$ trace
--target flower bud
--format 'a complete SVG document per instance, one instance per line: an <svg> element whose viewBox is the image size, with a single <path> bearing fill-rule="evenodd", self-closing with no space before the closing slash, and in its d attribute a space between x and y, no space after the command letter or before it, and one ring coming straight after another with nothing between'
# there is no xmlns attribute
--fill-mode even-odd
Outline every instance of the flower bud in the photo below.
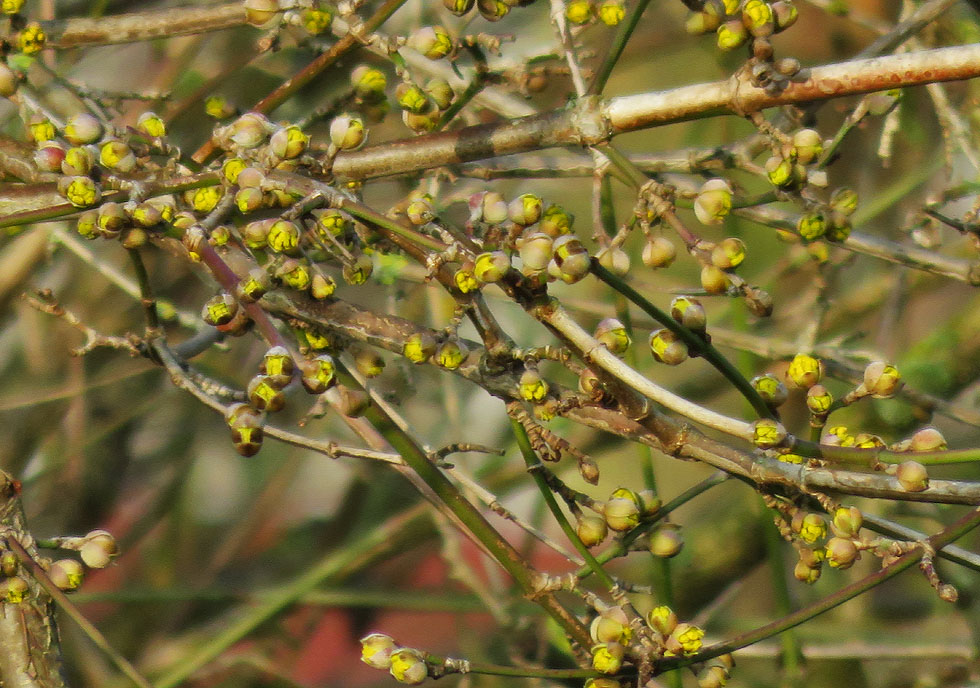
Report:
<svg viewBox="0 0 980 688"><path fill-rule="evenodd" d="M474 271L474 267L471 262L467 261L454 274L454 283L461 293L466 294L478 290L480 286L479 282L476 278Z"/></svg>
<svg viewBox="0 0 980 688"><path fill-rule="evenodd" d="M732 19L721 24L716 31L718 47L723 50L728 51L734 50L742 45L748 40L749 32L743 23L740 19Z"/></svg>
<svg viewBox="0 0 980 688"><path fill-rule="evenodd" d="M40 144L33 156L34 163L40 171L56 173L62 171L62 164L66 156L66 150L63 145L55 141L45 141ZM87 173L87 169L79 173Z"/></svg>
<svg viewBox="0 0 980 688"><path fill-rule="evenodd" d="M164 121L156 113L148 111L141 114L137 121L136 129L146 135L155 138L166 136L166 127Z"/></svg>
<svg viewBox="0 0 980 688"><path fill-rule="evenodd" d="M22 578L18 576L14 576L0 581L0 601L10 604L18 604L23 602L30 593L30 589L28 583Z"/></svg>
<svg viewBox="0 0 980 688"><path fill-rule="evenodd" d="M333 295L336 290L337 284L333 278L317 272L313 274L310 287L310 293L313 298L317 300L323 300L328 298Z"/></svg>
<svg viewBox="0 0 980 688"><path fill-rule="evenodd" d="M329 234L335 237L341 237L353 230L353 221L351 217L343 211L336 209L326 209L313 213L317 220L316 227L317 232L322 238L326 239Z"/></svg>
<svg viewBox="0 0 980 688"><path fill-rule="evenodd" d="M624 326L620 321L614 318L605 318L597 325L594 335L595 339L613 353L617 355L622 355L627 351L631 343L631 339Z"/></svg>
<svg viewBox="0 0 980 688"><path fill-rule="evenodd" d="M332 144L341 150L353 150L359 148L366 139L366 133L363 122L360 118L344 114L334 118L331 122L329 131Z"/></svg>
<svg viewBox="0 0 980 688"><path fill-rule="evenodd" d="M214 209L225 193L222 186L210 186L191 190L186 193L185 197L196 212L203 213L207 213Z"/></svg>
<svg viewBox="0 0 980 688"><path fill-rule="evenodd" d="M623 609L617 606L611 606L600 612L590 625L590 632L593 642L598 644L613 643L626 644L632 636L632 630L629 626L629 621Z"/></svg>
<svg viewBox="0 0 980 688"><path fill-rule="evenodd" d="M751 381L753 387L764 401L771 407L777 407L781 405L786 401L788 394L787 387L773 375L769 374L754 377Z"/></svg>
<svg viewBox="0 0 980 688"><path fill-rule="evenodd" d="M549 388L547 381L542 378L536 370L525 370L519 381L518 389L519 395L523 400L531 402L537 402L543 400L547 395Z"/></svg>
<svg viewBox="0 0 980 688"><path fill-rule="evenodd" d="M808 389L819 382L822 376L823 367L822 362L815 358L806 354L797 354L791 362L786 372L786 380L795 387L801 389Z"/></svg>
<svg viewBox="0 0 980 688"><path fill-rule="evenodd" d="M888 398L895 395L902 386L901 376L896 367L881 361L876 361L869 364L865 369L863 386L867 392L876 398Z"/></svg>
<svg viewBox="0 0 980 688"><path fill-rule="evenodd" d="M342 270L342 276L347 283L353 286L364 284L373 273L374 265L371 256L362 253L357 256L352 264L345 264Z"/></svg>
<svg viewBox="0 0 980 688"><path fill-rule="evenodd" d="M74 146L79 146L94 143L100 139L103 133L103 127L99 120L91 114L85 113L78 113L69 118L65 126L63 133L65 138Z"/></svg>
<svg viewBox="0 0 980 688"><path fill-rule="evenodd" d="M678 296L673 299L671 303L670 310L671 317L676 321L692 331L700 333L704 333L706 329L706 313L704 308L700 301L694 297L684 296Z"/></svg>
<svg viewBox="0 0 980 688"><path fill-rule="evenodd" d="M565 7L565 15L567 20L571 23L581 25L590 21L593 14L593 9L591 0L570 0Z"/></svg>
<svg viewBox="0 0 980 688"><path fill-rule="evenodd" d="M461 340L451 339L443 343L438 349L435 355L435 360L438 365L449 370L454 370L460 367L466 359L469 353L467 348Z"/></svg>
<svg viewBox="0 0 980 688"><path fill-rule="evenodd" d="M587 275L590 269L591 260L587 250L574 235L560 235L553 243L553 259L559 270L559 276L564 282L571 284L581 280Z"/></svg>
<svg viewBox="0 0 980 688"><path fill-rule="evenodd" d="M534 273L546 269L553 253L553 239L548 235L541 232L534 232L523 239L519 252L523 265L524 271Z"/></svg>
<svg viewBox="0 0 980 688"><path fill-rule="evenodd" d="M804 128L799 130L794 133L792 138L793 148L797 157L797 162L804 165L809 164L817 159L823 153L823 142L819 132L813 129Z"/></svg>
<svg viewBox="0 0 980 688"><path fill-rule="evenodd" d="M726 216L730 213L732 205L732 190L728 183L721 179L711 179L703 185L694 201L694 211L697 218L702 224L709 225L721 224Z"/></svg>
<svg viewBox="0 0 980 688"><path fill-rule="evenodd" d="M910 492L918 492L926 490L929 485L929 479L927 470L921 463L914 461L907 461L902 463L898 466L895 474L898 481L903 490Z"/></svg>
<svg viewBox="0 0 980 688"><path fill-rule="evenodd" d="M540 231L556 239L562 235L570 233L574 222L574 217L558 204L551 204L546 208L541 217L539 227Z"/></svg>
<svg viewBox="0 0 980 688"><path fill-rule="evenodd" d="M798 533L801 539L808 544L813 544L827 535L827 525L825 519L818 514L812 513L805 513L801 511L797 511L792 521L791 526L794 531Z"/></svg>
<svg viewBox="0 0 980 688"><path fill-rule="evenodd" d="M101 198L101 193L99 187L91 178L82 176L62 178L59 182L59 189L69 202L76 207L83 208L94 206Z"/></svg>
<svg viewBox="0 0 980 688"><path fill-rule="evenodd" d="M616 680L606 677L593 677L586 680L583 688L622 688L622 685Z"/></svg>
<svg viewBox="0 0 980 688"><path fill-rule="evenodd" d="M17 574L20 566L18 556L13 552L9 550L2 550L0 553L0 575L7 577L12 577Z"/></svg>
<svg viewBox="0 0 980 688"><path fill-rule="evenodd" d="M611 27L619 25L625 17L626 10L622 0L602 0L596 9L596 13L600 21L607 26Z"/></svg>
<svg viewBox="0 0 980 688"><path fill-rule="evenodd" d="M422 683L428 677L428 668L421 652L412 648L399 648L392 651L389 658L390 662L389 672L398 681L406 684L415 685Z"/></svg>
<svg viewBox="0 0 980 688"><path fill-rule="evenodd" d="M821 574L821 567L819 564L816 566L810 566L802 561L798 561L794 568L794 577L799 581L808 584L813 584L818 580Z"/></svg>
<svg viewBox="0 0 980 688"><path fill-rule="evenodd" d="M819 416L826 415L829 411L833 402L833 395L822 385L818 384L813 386L807 391L806 402L808 408L812 414Z"/></svg>
<svg viewBox="0 0 980 688"><path fill-rule="evenodd" d="M270 22L276 17L280 9L278 0L244 0L244 4L246 20L249 24L258 27L262 27Z"/></svg>
<svg viewBox="0 0 980 688"><path fill-rule="evenodd" d="M861 432L854 436L854 446L860 449L873 449L876 447L885 447L885 440L881 439L878 435L873 435L869 432Z"/></svg>
<svg viewBox="0 0 980 688"><path fill-rule="evenodd" d="M79 175L88 175L91 171L95 163L95 153L92 146L76 146L66 150L61 165L61 171L66 175L72 176Z"/></svg>
<svg viewBox="0 0 980 688"><path fill-rule="evenodd" d="M54 139L57 133L53 123L41 114L33 114L28 121L28 132L30 137L34 142L39 143Z"/></svg>
<svg viewBox="0 0 980 688"><path fill-rule="evenodd" d="M777 33L790 27L797 21L798 15L798 11L793 2L785 0L777 0L771 4Z"/></svg>
<svg viewBox="0 0 980 688"><path fill-rule="evenodd" d="M858 203L858 196L856 192L849 188L843 187L837 189L832 193L829 203L832 209L846 216L853 214L857 207Z"/></svg>
<svg viewBox="0 0 980 688"><path fill-rule="evenodd" d="M278 219L273 222L269 229L266 239L268 247L273 251L283 253L292 253L297 247L299 242L300 234L299 227L293 222L286 220Z"/></svg>
<svg viewBox="0 0 980 688"><path fill-rule="evenodd" d="M283 284L298 291L307 291L311 285L312 277L309 266L299 260L290 258L284 261L275 272L275 277L282 281Z"/></svg>
<svg viewBox="0 0 980 688"><path fill-rule="evenodd" d="M407 45L431 60L437 60L447 56L453 49L453 42L446 30L440 26L426 26L415 31L408 39Z"/></svg>
<svg viewBox="0 0 980 688"><path fill-rule="evenodd" d="M723 667L716 665L706 666L697 674L698 688L722 688L727 685L728 677L728 673Z"/></svg>
<svg viewBox="0 0 980 688"><path fill-rule="evenodd" d="M628 274L630 266L630 259L627 253L618 247L609 247L601 250L597 255L597 259L601 265L615 275L620 277L624 277Z"/></svg>
<svg viewBox="0 0 980 688"><path fill-rule="evenodd" d="M839 507L835 510L831 524L831 529L837 537L849 538L856 536L860 530L863 524L863 513L856 507Z"/></svg>
<svg viewBox="0 0 980 688"><path fill-rule="evenodd" d="M84 577L84 569L81 563L73 559L63 559L53 562L47 572L52 582L60 589L66 591L76 590L80 587Z"/></svg>
<svg viewBox="0 0 980 688"><path fill-rule="evenodd" d="M825 553L827 563L833 568L845 569L850 568L859 557L859 552L855 544L851 539L838 537L834 537L827 542Z"/></svg>
<svg viewBox="0 0 980 688"><path fill-rule="evenodd" d="M284 159L294 159L303 153L307 148L310 138L298 127L294 125L290 125L279 129L270 137L269 146L273 154L279 158Z"/></svg>
<svg viewBox="0 0 980 688"><path fill-rule="evenodd" d="M625 652L624 646L618 643L605 643L591 647L593 669L601 673L610 675L618 673L621 668Z"/></svg>
<svg viewBox="0 0 980 688"><path fill-rule="evenodd" d="M783 443L787 436L787 431L778 421L768 418L757 419L753 424L753 443L757 446L763 449L771 449Z"/></svg>
<svg viewBox="0 0 980 688"><path fill-rule="evenodd" d="M327 32L330 28L333 18L333 13L329 8L322 6L319 7L307 8L303 10L300 18L302 27L311 35L317 36Z"/></svg>
<svg viewBox="0 0 980 688"><path fill-rule="evenodd" d="M677 555L682 549L684 542L678 526L671 523L661 523L651 535L649 539L649 551L655 556L662 558L671 558Z"/></svg>
<svg viewBox="0 0 980 688"><path fill-rule="evenodd" d="M365 65L360 65L351 71L350 80L351 84L357 96L366 101L373 102L384 100L387 81L385 74L381 70Z"/></svg>
<svg viewBox="0 0 980 688"><path fill-rule="evenodd" d="M83 563L90 568L102 569L108 566L111 561L118 553L117 543L113 535L107 531L101 529L88 532L84 538L84 542L78 551Z"/></svg>
<svg viewBox="0 0 980 688"><path fill-rule="evenodd" d="M362 645L361 661L375 669L388 670L391 665L391 654L396 650L396 645L394 641L390 636L379 633L372 633L360 639L361 647Z"/></svg>
<svg viewBox="0 0 980 688"><path fill-rule="evenodd" d="M909 451L918 452L924 452L941 451L947 449L947 443L943 435L935 427L927 427L921 429L911 436L909 443Z"/></svg>
<svg viewBox="0 0 980 688"><path fill-rule="evenodd" d="M649 344L654 358L659 362L669 365L678 365L688 359L689 352L687 345L668 329L660 329L650 333Z"/></svg>
<svg viewBox="0 0 980 688"><path fill-rule="evenodd" d="M415 114L421 114L429 112L432 108L433 104L429 101L428 97L420 87L414 84L402 82L398 85L395 92L397 103L402 109Z"/></svg>
<svg viewBox="0 0 980 688"><path fill-rule="evenodd" d="M827 220L823 213L818 211L815 211L802 214L797 223L797 230L801 238L807 241L813 241L819 238L825 234L827 230Z"/></svg>
<svg viewBox="0 0 980 688"><path fill-rule="evenodd" d="M578 520L576 528L576 532L583 544L587 547L592 547L601 543L606 537L608 533L608 526L605 519L596 515L582 515Z"/></svg>
<svg viewBox="0 0 980 688"><path fill-rule="evenodd" d="M721 294L726 292L731 284L730 278L723 270L712 264L703 266L700 275L701 286L710 294Z"/></svg>
<svg viewBox="0 0 980 688"><path fill-rule="evenodd" d="M667 652L676 655L682 654L687 655L694 654L702 647L703 639L705 632L700 628L691 624L685 623L681 623L676 626L672 632L667 638L665 643Z"/></svg>
<svg viewBox="0 0 980 688"><path fill-rule="evenodd" d="M229 322L237 312L239 307L236 299L228 293L222 293L213 297L206 302L202 310L202 317L207 324L214 326L222 325Z"/></svg>
<svg viewBox="0 0 980 688"><path fill-rule="evenodd" d="M493 283L502 279L510 268L510 259L508 255L502 251L493 251L480 254L476 258L474 262L474 276L480 281L486 283Z"/></svg>
<svg viewBox="0 0 980 688"><path fill-rule="evenodd" d="M765 164L765 169L770 183L779 188L786 189L790 189L795 188L805 181L805 170L802 166L790 159L778 156L774 156L769 158Z"/></svg>
<svg viewBox="0 0 980 688"><path fill-rule="evenodd" d="M475 3L475 0L443 0L443 5L453 14L457 16L462 16L469 12L473 7Z"/></svg>
<svg viewBox="0 0 980 688"><path fill-rule="evenodd" d="M0 5L0 11L7 15L13 15L20 12L24 3L24 0L4 0Z"/></svg>
<svg viewBox="0 0 980 688"><path fill-rule="evenodd" d="M250 404L257 410L274 413L282 409L285 404L285 398L281 391L280 386L275 379L265 375L260 375L252 378L247 387L247 397Z"/></svg>
<svg viewBox="0 0 980 688"><path fill-rule="evenodd" d="M302 376L301 380L304 387L310 394L319 394L324 392L336 383L336 367L333 358L327 354L320 354L302 367Z"/></svg>
<svg viewBox="0 0 980 688"><path fill-rule="evenodd" d="M637 526L639 522L640 512L638 500L622 497L615 497L608 500L603 507L603 515L610 529L619 532L627 531Z"/></svg>
<svg viewBox="0 0 980 688"><path fill-rule="evenodd" d="M647 615L647 622L651 628L656 630L666 637L670 635L678 625L678 616L668 606L663 605L653 608Z"/></svg>
<svg viewBox="0 0 980 688"><path fill-rule="evenodd" d="M441 77L433 77L426 82L424 86L424 90L426 94L435 104L440 111L448 109L452 102L455 94L451 86L447 80Z"/></svg>
<svg viewBox="0 0 980 688"><path fill-rule="evenodd" d="M508 205L500 193L491 191L470 196L471 221L481 221L488 224L499 224L506 220L509 212Z"/></svg>
<svg viewBox="0 0 980 688"><path fill-rule="evenodd" d="M676 249L673 243L663 236L658 236L650 239L644 246L641 256L643 263L649 267L656 268L667 267L674 262L676 255Z"/></svg>

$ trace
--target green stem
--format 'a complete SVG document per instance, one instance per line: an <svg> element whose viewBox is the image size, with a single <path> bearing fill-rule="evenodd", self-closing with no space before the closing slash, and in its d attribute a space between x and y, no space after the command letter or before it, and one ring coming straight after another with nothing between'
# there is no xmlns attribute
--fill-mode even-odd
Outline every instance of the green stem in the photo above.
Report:
<svg viewBox="0 0 980 688"><path fill-rule="evenodd" d="M594 275L638 306L652 318L667 328L685 342L690 350L696 352L713 366L740 391L760 417L778 419L777 415L765 402L747 379L713 346L655 306L623 280L603 267L597 260L593 259L590 269Z"/></svg>
<svg viewBox="0 0 980 688"><path fill-rule="evenodd" d="M597 95L601 94L614 68L621 56L638 23L649 4L650 0L639 0L630 13L625 22L622 23L604 59L587 91L587 95Z"/></svg>
<svg viewBox="0 0 980 688"><path fill-rule="evenodd" d="M876 572L861 579L816 602L771 623L709 647L692 656L680 658L669 658L658 662L657 673L705 661L759 642L803 623L877 586L918 563L922 556L921 551L913 550L889 563ZM937 550L963 536L980 524L980 506L968 513L944 530L928 539L929 546Z"/></svg>
<svg viewBox="0 0 980 688"><path fill-rule="evenodd" d="M897 464L913 460L925 465L947 465L980 462L980 448L973 448L925 452L898 452L882 448L864 448L831 446L794 438L790 448L793 453L810 458L819 458L840 463L873 466L878 463Z"/></svg>
<svg viewBox="0 0 980 688"><path fill-rule="evenodd" d="M511 424L515 437L528 469L538 488L546 504L568 539L583 558L590 569L609 590L617 585L610 575L604 571L599 563L581 540L555 499L542 472L545 468L534 450L524 427L517 420L512 418Z"/></svg>
<svg viewBox="0 0 980 688"><path fill-rule="evenodd" d="M512 577L526 594L533 597L563 629L571 639L583 647L589 647L591 643L587 629L551 593L540 593L536 587L538 573L530 568L521 556L486 520L483 516L460 492L433 462L413 438L401 429L378 404L372 403L364 414L366 419L375 427L444 504Z"/></svg>

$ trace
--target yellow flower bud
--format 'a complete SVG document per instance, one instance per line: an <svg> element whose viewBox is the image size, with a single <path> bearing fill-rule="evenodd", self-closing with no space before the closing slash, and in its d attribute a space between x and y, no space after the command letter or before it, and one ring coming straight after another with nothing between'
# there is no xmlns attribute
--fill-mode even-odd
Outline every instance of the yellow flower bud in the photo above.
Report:
<svg viewBox="0 0 980 688"><path fill-rule="evenodd" d="M822 376L822 363L817 359L806 354L797 354L791 362L787 370L786 375L787 381L797 388L804 389L808 389L819 382Z"/></svg>
<svg viewBox="0 0 980 688"><path fill-rule="evenodd" d="M597 671L604 674L617 674L621 668L625 652L624 646L618 643L605 643L591 647L592 659L592 667Z"/></svg>
<svg viewBox="0 0 980 688"><path fill-rule="evenodd" d="M38 53L44 48L47 37L40 24L36 22L31 22L17 36L17 44L20 51L27 55L32 55Z"/></svg>
<svg viewBox="0 0 980 688"><path fill-rule="evenodd" d="M519 384L519 396L526 401L535 402L543 400L547 395L549 388L548 383L535 370L525 370L520 379Z"/></svg>
<svg viewBox="0 0 980 688"><path fill-rule="evenodd" d="M380 633L373 633L361 638L360 642L362 646L361 661L376 669L387 670L391 667L391 654L395 651L396 647L394 640L390 636Z"/></svg>
<svg viewBox="0 0 980 688"><path fill-rule="evenodd" d="M166 135L166 127L164 121L156 114L152 112L143 112L137 120L137 129L151 137L162 137Z"/></svg>
<svg viewBox="0 0 980 688"><path fill-rule="evenodd" d="M421 652L411 648L400 648L393 651L390 656L390 663L389 672L398 681L406 684L415 685L422 683L428 677L428 668Z"/></svg>

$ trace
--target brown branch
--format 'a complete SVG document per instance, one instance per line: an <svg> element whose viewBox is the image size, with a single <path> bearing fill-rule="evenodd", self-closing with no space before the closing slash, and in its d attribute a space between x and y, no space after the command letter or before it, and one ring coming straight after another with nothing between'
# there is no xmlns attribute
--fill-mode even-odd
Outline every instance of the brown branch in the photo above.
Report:
<svg viewBox="0 0 980 688"><path fill-rule="evenodd" d="M40 22L48 37L46 48L63 49L81 46L102 45L129 43L226 29L247 24L243 2L231 2L225 4L201 7L190 6L96 18L81 17Z"/></svg>
<svg viewBox="0 0 980 688"><path fill-rule="evenodd" d="M63 676L58 637L51 598L34 576L22 576L30 590L22 603L0 602L0 684L6 688L63 688L67 685ZM0 470L0 543L29 553L30 558L38 556L37 546L27 527L20 496L20 483L4 472Z"/></svg>

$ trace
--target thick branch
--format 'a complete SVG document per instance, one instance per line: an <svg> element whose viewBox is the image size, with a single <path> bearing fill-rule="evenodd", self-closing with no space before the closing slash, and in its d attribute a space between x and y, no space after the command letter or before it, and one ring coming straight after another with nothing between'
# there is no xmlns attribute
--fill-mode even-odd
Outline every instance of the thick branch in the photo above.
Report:
<svg viewBox="0 0 980 688"><path fill-rule="evenodd" d="M232 2L220 5L199 7L183 7L95 18L81 17L41 23L48 37L47 47L61 49L87 45L121 44L219 30L243 25L247 22L243 2Z"/></svg>
<svg viewBox="0 0 980 688"><path fill-rule="evenodd" d="M570 108L502 123L467 127L454 132L434 134L381 144L338 156L333 166L334 173L341 177L358 178L382 176L483 159L560 145L595 145L616 134L698 118L728 114L742 115L778 105L800 104L877 91L980 76L980 43L869 59L849 61L806 70L806 79L792 84L782 93L774 96L750 84L741 72L727 80L610 99L604 104L596 98L584 98Z"/></svg>

